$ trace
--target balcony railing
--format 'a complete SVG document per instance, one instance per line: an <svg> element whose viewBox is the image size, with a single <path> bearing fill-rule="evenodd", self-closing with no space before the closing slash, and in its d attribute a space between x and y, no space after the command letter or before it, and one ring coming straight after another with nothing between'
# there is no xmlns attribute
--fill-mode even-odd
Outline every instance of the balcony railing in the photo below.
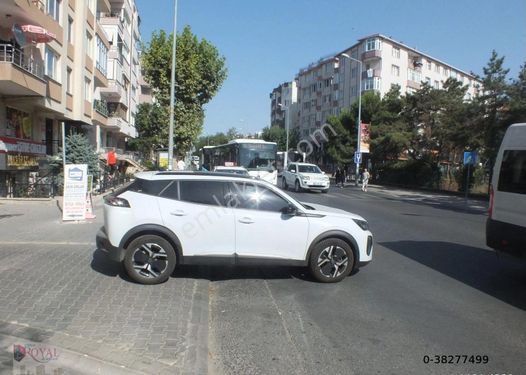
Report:
<svg viewBox="0 0 526 375"><path fill-rule="evenodd" d="M107 103L105 100L99 100L95 99L93 102L93 106L96 111L100 114L106 117L108 117L109 113Z"/></svg>
<svg viewBox="0 0 526 375"><path fill-rule="evenodd" d="M0 62L11 63L15 65L29 73L43 80L44 80L44 68L42 64L34 59L25 55L21 50L15 48L9 44L0 44Z"/></svg>

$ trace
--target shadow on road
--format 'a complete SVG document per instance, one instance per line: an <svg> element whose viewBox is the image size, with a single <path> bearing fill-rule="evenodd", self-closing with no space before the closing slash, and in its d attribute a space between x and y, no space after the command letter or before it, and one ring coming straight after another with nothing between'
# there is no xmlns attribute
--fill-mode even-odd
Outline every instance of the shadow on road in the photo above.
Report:
<svg viewBox="0 0 526 375"><path fill-rule="evenodd" d="M526 310L526 295L524 291L526 287L526 264L511 258L500 258L491 250L447 242L421 241L397 241L378 243L387 248L444 274L518 308Z"/></svg>

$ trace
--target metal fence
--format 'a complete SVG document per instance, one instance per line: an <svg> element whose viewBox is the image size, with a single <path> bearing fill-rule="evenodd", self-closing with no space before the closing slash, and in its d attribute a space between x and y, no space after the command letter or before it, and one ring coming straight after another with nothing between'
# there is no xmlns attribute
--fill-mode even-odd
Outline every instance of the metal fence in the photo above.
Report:
<svg viewBox="0 0 526 375"><path fill-rule="evenodd" d="M48 198L53 197L59 193L59 190L57 185L53 183L35 183L31 184L27 183L15 183L13 184L0 184L0 197L15 198Z"/></svg>
<svg viewBox="0 0 526 375"><path fill-rule="evenodd" d="M99 184L99 189L95 192L101 194L112 190L130 181L130 177L126 176L119 176L113 177L109 175L105 175L100 179Z"/></svg>

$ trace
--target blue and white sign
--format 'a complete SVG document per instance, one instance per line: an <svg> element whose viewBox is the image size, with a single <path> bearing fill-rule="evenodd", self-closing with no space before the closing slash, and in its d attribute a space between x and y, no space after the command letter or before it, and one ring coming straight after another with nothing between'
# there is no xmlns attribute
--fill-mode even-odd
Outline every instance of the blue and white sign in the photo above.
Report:
<svg viewBox="0 0 526 375"><path fill-rule="evenodd" d="M465 151L464 154L464 165L475 165L477 162L477 152L475 151Z"/></svg>
<svg viewBox="0 0 526 375"><path fill-rule="evenodd" d="M64 182L63 205L63 221L72 220L85 220L86 216L86 198L88 181L87 176L87 164L65 164Z"/></svg>
<svg viewBox="0 0 526 375"><path fill-rule="evenodd" d="M359 152L355 152L354 157L354 163L357 164L361 164L362 156L363 155Z"/></svg>

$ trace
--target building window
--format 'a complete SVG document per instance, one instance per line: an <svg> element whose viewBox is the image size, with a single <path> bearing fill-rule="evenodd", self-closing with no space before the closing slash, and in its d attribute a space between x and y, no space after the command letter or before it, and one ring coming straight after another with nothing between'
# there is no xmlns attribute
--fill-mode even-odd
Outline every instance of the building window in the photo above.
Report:
<svg viewBox="0 0 526 375"><path fill-rule="evenodd" d="M93 48L92 47L92 35L87 31L86 30L85 38L86 52L89 57L92 57L93 53L92 52Z"/></svg>
<svg viewBox="0 0 526 375"><path fill-rule="evenodd" d="M72 84L72 69L68 67L67 70L67 76L66 89L67 93L72 94L73 89Z"/></svg>
<svg viewBox="0 0 526 375"><path fill-rule="evenodd" d="M427 60L426 63L427 70L431 71L432 67L432 65L431 61Z"/></svg>
<svg viewBox="0 0 526 375"><path fill-rule="evenodd" d="M381 40L378 38L371 38L369 39L368 40L367 38L365 51L378 50L382 49L381 48Z"/></svg>
<svg viewBox="0 0 526 375"><path fill-rule="evenodd" d="M331 79L325 79L325 87L327 87L325 88L330 87L331 83Z"/></svg>
<svg viewBox="0 0 526 375"><path fill-rule="evenodd" d="M436 73L440 73L440 66L437 64L435 64L435 71Z"/></svg>
<svg viewBox="0 0 526 375"><path fill-rule="evenodd" d="M421 80L421 74L420 72L413 69L408 69L408 80L410 80L416 82L420 82Z"/></svg>
<svg viewBox="0 0 526 375"><path fill-rule="evenodd" d="M46 9L47 14L51 16L55 21L59 22L60 20L60 11L61 1L59 0L47 0Z"/></svg>
<svg viewBox="0 0 526 375"><path fill-rule="evenodd" d="M67 39L68 43L73 44L73 37L74 39L73 30L74 30L73 25L73 20L72 18L68 16L68 20L67 35Z"/></svg>
<svg viewBox="0 0 526 375"><path fill-rule="evenodd" d="M438 90L439 88L440 90L440 86L439 81L435 80L434 83L434 88Z"/></svg>
<svg viewBox="0 0 526 375"><path fill-rule="evenodd" d="M97 38L97 50L96 63L96 67L105 77L107 74L107 59L108 49L98 35Z"/></svg>
<svg viewBox="0 0 526 375"><path fill-rule="evenodd" d="M445 77L449 77L449 69L445 68L443 68L443 74Z"/></svg>
<svg viewBox="0 0 526 375"><path fill-rule="evenodd" d="M357 94L357 88L356 86L352 86L351 89L351 94L352 96L356 96Z"/></svg>
<svg viewBox="0 0 526 375"><path fill-rule="evenodd" d="M399 66L395 65L392 65L391 70L391 74L394 76L399 77L400 75L400 70Z"/></svg>
<svg viewBox="0 0 526 375"><path fill-rule="evenodd" d="M396 47L393 47L392 52L392 56L399 59L400 57L400 48Z"/></svg>
<svg viewBox="0 0 526 375"><path fill-rule="evenodd" d="M91 101L91 92L92 94L91 85L91 81L89 78L85 77L84 88L84 97L86 101Z"/></svg>
<svg viewBox="0 0 526 375"><path fill-rule="evenodd" d="M59 80L58 73L59 69L58 68L59 57L50 47L46 46L45 51L45 74L49 77L57 81Z"/></svg>
<svg viewBox="0 0 526 375"><path fill-rule="evenodd" d="M425 80L426 83L430 86L431 86L431 78L430 77L426 77Z"/></svg>
<svg viewBox="0 0 526 375"><path fill-rule="evenodd" d="M355 78L357 73L357 68L355 67L351 69L351 78Z"/></svg>
<svg viewBox="0 0 526 375"><path fill-rule="evenodd" d="M380 90L381 88L381 79L378 77L374 77L372 78L367 78L367 79L363 81L363 89L364 91L369 90Z"/></svg>

